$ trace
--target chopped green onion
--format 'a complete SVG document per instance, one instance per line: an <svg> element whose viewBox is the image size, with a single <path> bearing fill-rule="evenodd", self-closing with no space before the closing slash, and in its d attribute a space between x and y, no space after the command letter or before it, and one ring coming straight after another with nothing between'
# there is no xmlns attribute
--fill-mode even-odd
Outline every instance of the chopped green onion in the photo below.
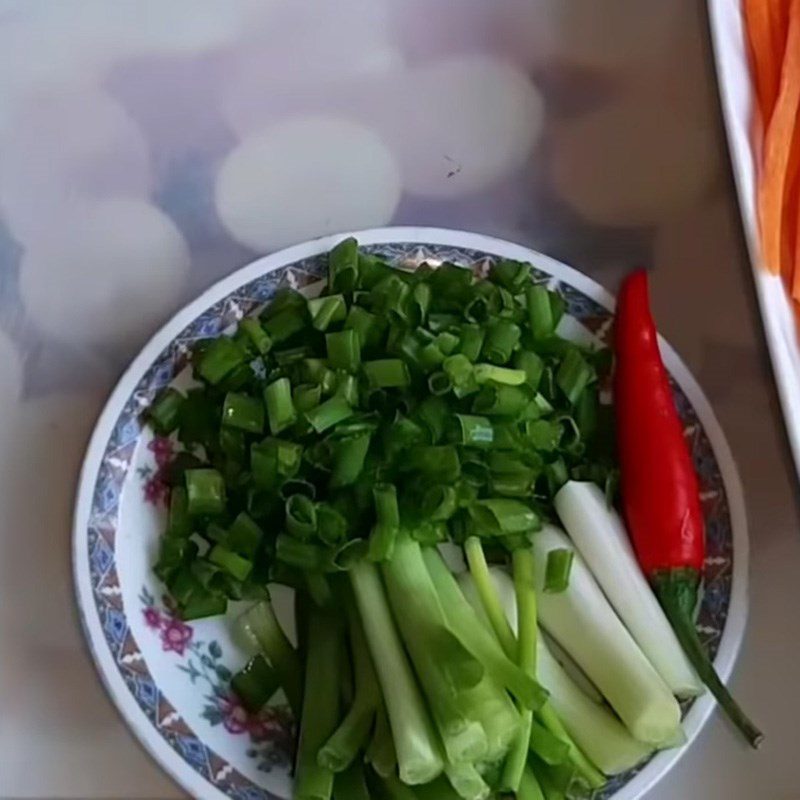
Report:
<svg viewBox="0 0 800 800"><path fill-rule="evenodd" d="M180 537L187 537L192 534L194 527L189 515L187 489L181 486L176 486L171 489L167 531L167 536Z"/></svg>
<svg viewBox="0 0 800 800"><path fill-rule="evenodd" d="M556 383L571 404L575 404L588 384L594 377L594 371L582 356L579 350L573 348L568 351L555 376Z"/></svg>
<svg viewBox="0 0 800 800"><path fill-rule="evenodd" d="M531 273L531 265L523 262L504 259L494 264L491 268L488 276L490 280L498 284L510 292L515 295L520 293L530 281Z"/></svg>
<svg viewBox="0 0 800 800"><path fill-rule="evenodd" d="M263 322L263 326L273 343L278 343L286 341L302 331L306 326L306 314L305 309L295 308L286 308Z"/></svg>
<svg viewBox="0 0 800 800"><path fill-rule="evenodd" d="M405 363L400 359L381 359L362 363L362 368L370 386L374 388L382 388L405 387L410 383L409 373Z"/></svg>
<svg viewBox="0 0 800 800"><path fill-rule="evenodd" d="M460 460L456 448L448 445L415 446L409 450L405 462L402 466L403 470L417 473L422 476L444 483L451 483L458 479L461 471Z"/></svg>
<svg viewBox="0 0 800 800"><path fill-rule="evenodd" d="M249 559L254 558L263 537L263 531L253 519L245 512L240 512L234 520L227 532L224 541L226 546L235 553Z"/></svg>
<svg viewBox="0 0 800 800"><path fill-rule="evenodd" d="M198 374L209 384L216 385L236 368L245 363L246 355L242 348L231 338L223 336L212 341L203 354L197 366Z"/></svg>
<svg viewBox="0 0 800 800"><path fill-rule="evenodd" d="M264 396L271 432L275 435L293 424L298 419L292 400L291 382L286 378L280 378L264 388Z"/></svg>
<svg viewBox="0 0 800 800"><path fill-rule="evenodd" d="M512 321L505 319L498 319L488 326L488 329L482 352L486 359L493 364L502 365L508 362L521 337L521 329Z"/></svg>
<svg viewBox="0 0 800 800"><path fill-rule="evenodd" d="M436 444L442 439L445 433L446 425L449 414L449 409L446 401L440 397L435 395L426 398L420 403L416 410L416 415L419 420L424 423L430 434L431 443Z"/></svg>
<svg viewBox="0 0 800 800"><path fill-rule="evenodd" d="M299 345L299 346L273 351L273 357L278 366L283 368L287 368L293 365L300 363L310 355L312 351L308 345Z"/></svg>
<svg viewBox="0 0 800 800"><path fill-rule="evenodd" d="M260 319L264 321L268 320L287 310L293 310L297 311L304 310L306 306L306 301L304 297L298 290L288 287L281 287L260 314Z"/></svg>
<svg viewBox="0 0 800 800"><path fill-rule="evenodd" d="M553 310L553 305L551 301L551 294L544 285L531 285L526 288L525 292L529 326L534 339L541 340L553 334L557 323Z"/></svg>
<svg viewBox="0 0 800 800"><path fill-rule="evenodd" d="M491 534L507 534L524 533L537 530L542 525L539 516L526 504L513 499L505 498L494 498L476 501L470 508L470 512L478 526Z"/></svg>
<svg viewBox="0 0 800 800"><path fill-rule="evenodd" d="M338 440L333 447L334 461L330 483L331 488L338 488L352 484L357 480L362 471L371 440L371 433L351 436Z"/></svg>
<svg viewBox="0 0 800 800"><path fill-rule="evenodd" d="M367 558L373 562L380 562L388 560L392 555L399 529L391 526L375 526L370 534Z"/></svg>
<svg viewBox="0 0 800 800"><path fill-rule="evenodd" d="M519 414L527 405L529 401L529 396L526 390L521 386L499 385L485 384L473 402L473 411L480 414L503 416L513 416Z"/></svg>
<svg viewBox="0 0 800 800"><path fill-rule="evenodd" d="M280 482L297 474L300 467L303 450L302 445L275 438L269 437L259 443L254 443L251 447L251 469L254 482L256 486L267 489L277 488Z"/></svg>
<svg viewBox="0 0 800 800"><path fill-rule="evenodd" d="M362 350L375 347L378 345L386 328L385 320L361 307L353 305L349 310L345 324L345 329L352 329L357 333Z"/></svg>
<svg viewBox="0 0 800 800"><path fill-rule="evenodd" d="M317 516L317 534L322 542L328 545L334 545L342 541L347 536L348 523L344 516L332 506L326 503L322 503L317 506L316 512Z"/></svg>
<svg viewBox="0 0 800 800"><path fill-rule="evenodd" d="M377 522L370 536L368 558L372 561L379 562L390 558L393 552L395 541L399 530L400 518L395 485L379 482L373 488L373 495Z"/></svg>
<svg viewBox="0 0 800 800"><path fill-rule="evenodd" d="M290 566L309 572L319 572L327 566L328 560L326 552L319 546L307 541L302 541L296 537L280 533L276 538L275 544L276 556L279 560Z"/></svg>
<svg viewBox="0 0 800 800"><path fill-rule="evenodd" d="M429 284L421 282L413 287L409 305L410 324L418 326L425 322L431 302L431 288Z"/></svg>
<svg viewBox="0 0 800 800"><path fill-rule="evenodd" d="M452 390L453 386L451 379L444 371L439 371L431 374L428 379L428 387L432 394L439 397L448 393Z"/></svg>
<svg viewBox="0 0 800 800"><path fill-rule="evenodd" d="M400 517L397 499L396 489L394 485L385 483L378 483L372 488L375 507L376 518L379 525L398 527L400 522Z"/></svg>
<svg viewBox="0 0 800 800"><path fill-rule="evenodd" d="M418 355L418 360L421 367L424 371L429 372L433 370L440 365L444 360L445 356L435 342L431 342L420 349Z"/></svg>
<svg viewBox="0 0 800 800"><path fill-rule="evenodd" d="M538 474L530 469L529 471L517 474L493 475L490 482L492 493L500 496L507 497L526 498L533 494L534 485Z"/></svg>
<svg viewBox="0 0 800 800"><path fill-rule="evenodd" d="M378 257L364 252L358 252L358 287L366 291L370 290L388 275L392 273L392 268Z"/></svg>
<svg viewBox="0 0 800 800"><path fill-rule="evenodd" d="M561 424L558 420L545 420L529 420L522 424L522 429L521 433L524 440L537 450L551 452L557 449L562 438L563 432L563 428Z"/></svg>
<svg viewBox="0 0 800 800"><path fill-rule="evenodd" d="M344 370L348 372L356 372L361 362L359 335L353 329L345 329L337 332L326 334L326 344L329 364L334 369Z"/></svg>
<svg viewBox="0 0 800 800"><path fill-rule="evenodd" d="M189 563L197 556L198 546L189 538L166 536L161 539L158 559L154 568L155 574L164 582L169 584L181 567Z"/></svg>
<svg viewBox="0 0 800 800"><path fill-rule="evenodd" d="M477 390L478 386L474 376L474 368L472 363L462 354L456 354L445 359L443 366L444 371L449 378L455 390L460 392L459 396L463 396Z"/></svg>
<svg viewBox="0 0 800 800"><path fill-rule="evenodd" d="M452 329L457 329L462 321L460 314L438 313L434 312L429 314L427 322L428 329L434 333Z"/></svg>
<svg viewBox="0 0 800 800"><path fill-rule="evenodd" d="M545 473L551 495L556 493L569 479L569 477L565 462L561 457L546 465Z"/></svg>
<svg viewBox="0 0 800 800"><path fill-rule="evenodd" d="M464 317L472 324L476 323L485 324L489 317L498 311L500 306L498 295L497 287L487 283L477 283L473 288L473 297L464 308Z"/></svg>
<svg viewBox="0 0 800 800"><path fill-rule="evenodd" d="M570 575L574 557L574 551L566 548L558 548L548 552L546 566L544 591L551 593L559 593L564 591L568 588Z"/></svg>
<svg viewBox="0 0 800 800"><path fill-rule="evenodd" d="M374 310L388 315L396 321L405 325L408 321L408 308L411 290L407 283L400 278L396 272L392 272L373 288L370 295Z"/></svg>
<svg viewBox="0 0 800 800"><path fill-rule="evenodd" d="M247 442L243 431L238 429L222 426L219 432L219 446L221 451L227 459L229 468L232 465L239 468L245 464L247 455Z"/></svg>
<svg viewBox="0 0 800 800"><path fill-rule="evenodd" d="M269 352L272 346L272 340L257 319L250 318L244 318L239 323L239 329L243 332L259 354L264 355Z"/></svg>
<svg viewBox="0 0 800 800"><path fill-rule="evenodd" d="M529 350L520 350L515 354L514 363L517 369L524 371L525 375L525 381L529 387L535 391L538 387L544 370L544 362L540 356Z"/></svg>
<svg viewBox="0 0 800 800"><path fill-rule="evenodd" d="M157 398L147 411L147 417L158 435L167 436L179 426L181 409L186 398L183 394L172 388L166 388Z"/></svg>
<svg viewBox="0 0 800 800"><path fill-rule="evenodd" d="M313 327L320 331L326 331L331 323L339 322L345 319L347 314L347 307L343 295L339 294L314 298L308 301L308 308L311 318Z"/></svg>
<svg viewBox="0 0 800 800"><path fill-rule="evenodd" d="M488 484L490 477L490 473L488 467L482 457L475 456L474 454L465 453L462 460L462 474L465 483L478 489L481 489Z"/></svg>
<svg viewBox="0 0 800 800"><path fill-rule="evenodd" d="M218 566L227 573L237 580L244 581L251 572L253 565L252 561L233 552L223 545L217 544L210 551L208 555L209 561Z"/></svg>
<svg viewBox="0 0 800 800"><path fill-rule="evenodd" d="M301 683L301 665L299 657L280 625L271 604L268 599L251 606L240 616L238 622L246 636L258 646L277 672L282 686L292 709L296 715L300 713Z"/></svg>
<svg viewBox="0 0 800 800"><path fill-rule="evenodd" d="M187 495L187 507L188 513L194 516L203 515L215 515L224 512L226 499L224 479L218 470L207 468L186 470L185 476Z"/></svg>
<svg viewBox="0 0 800 800"><path fill-rule="evenodd" d="M336 394L344 398L350 405L354 407L358 406L359 401L358 382L354 375L344 372L338 372L336 378Z"/></svg>
<svg viewBox="0 0 800 800"><path fill-rule="evenodd" d="M300 384L293 388L292 397L294 406L298 413L303 413L310 410L320 404L322 393L322 387L317 384Z"/></svg>
<svg viewBox="0 0 800 800"><path fill-rule="evenodd" d="M450 439L458 444L467 446L484 447L491 446L494 440L494 433L491 421L485 417L472 415L456 414L453 418L453 424L450 430Z"/></svg>
<svg viewBox="0 0 800 800"><path fill-rule="evenodd" d="M480 356L483 346L486 332L480 325L468 323L462 326L459 348L459 353L461 354L471 362L476 362Z"/></svg>
<svg viewBox="0 0 800 800"><path fill-rule="evenodd" d="M411 537L421 545L426 546L432 546L447 541L448 537L448 526L442 522L424 521L414 527L411 531Z"/></svg>
<svg viewBox="0 0 800 800"><path fill-rule="evenodd" d="M473 373L476 381L480 384L492 382L498 384L513 386L518 386L526 382L526 373L518 369L512 369L489 364L476 364Z"/></svg>
<svg viewBox="0 0 800 800"><path fill-rule="evenodd" d="M317 520L316 509L313 501L304 495L296 494L291 496L286 500L285 507L286 527L288 532L294 537L305 540L310 539L317 530Z"/></svg>
<svg viewBox="0 0 800 800"><path fill-rule="evenodd" d="M366 540L360 539L352 539L339 546L333 556L333 565L339 569L345 571L349 570L352 566L368 556L369 544Z"/></svg>
<svg viewBox="0 0 800 800"><path fill-rule="evenodd" d="M224 614L227 608L227 599L223 596L210 593L195 593L180 607L180 615L182 620L187 621Z"/></svg>
<svg viewBox="0 0 800 800"><path fill-rule="evenodd" d="M321 384L324 382L326 374L330 371L327 361L320 358L305 358L299 366L299 379L304 383Z"/></svg>
<svg viewBox="0 0 800 800"><path fill-rule="evenodd" d="M279 687L280 683L277 673L267 662L261 654L255 656L238 672L231 678L231 687L249 712L256 713L267 704Z"/></svg>
<svg viewBox="0 0 800 800"><path fill-rule="evenodd" d="M204 447L210 447L216 440L218 432L220 408L206 393L203 389L195 389L189 391L179 413L179 428L178 437L180 442L188 447L198 443ZM188 458L191 454L177 454L176 463L181 457Z"/></svg>
<svg viewBox="0 0 800 800"><path fill-rule="evenodd" d="M427 489L422 498L420 505L420 511L424 518L434 521L446 521L454 514L458 506L458 499L456 491L452 486L442 485L434 485Z"/></svg>
<svg viewBox="0 0 800 800"><path fill-rule="evenodd" d="M353 415L353 410L344 398L340 396L335 396L309 411L305 415L308 421L318 434L350 417Z"/></svg>
<svg viewBox="0 0 800 800"><path fill-rule="evenodd" d="M264 426L264 419L265 413L264 404L260 399L239 393L229 392L225 397L222 413L222 425L235 428L251 433L262 433Z"/></svg>
<svg viewBox="0 0 800 800"><path fill-rule="evenodd" d="M435 343L442 353L446 355L450 355L453 354L460 343L460 338L453 333L446 331L442 331L436 336Z"/></svg>
<svg viewBox="0 0 800 800"><path fill-rule="evenodd" d="M354 238L350 237L338 243L330 252L328 256L328 287L330 292L350 292L354 290L357 284L359 276L359 265L360 259L357 242Z"/></svg>

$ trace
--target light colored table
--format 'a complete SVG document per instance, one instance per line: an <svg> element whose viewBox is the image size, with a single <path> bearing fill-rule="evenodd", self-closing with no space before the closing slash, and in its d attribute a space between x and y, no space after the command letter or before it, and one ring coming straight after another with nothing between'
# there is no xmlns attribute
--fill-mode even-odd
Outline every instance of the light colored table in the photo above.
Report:
<svg viewBox="0 0 800 800"><path fill-rule="evenodd" d="M83 645L73 606L69 558L71 498L86 438L115 377L157 324L212 281L264 251L325 231L397 222L468 228L529 244L585 270L610 288L635 263L651 265L658 323L703 384L729 438L745 484L752 548L750 624L732 688L768 734L761 752L750 753L717 714L652 800L794 800L800 796L797 732L800 704L796 680L800 651L800 548L795 484L766 359L736 215L705 41L705 19L697 3L574 0L342 0L338 3L239 0L144 2L9 0L0 4L0 735L0 797L171 798L183 796L129 735L101 688ZM216 177L229 152L246 139L226 190L213 197Z"/></svg>

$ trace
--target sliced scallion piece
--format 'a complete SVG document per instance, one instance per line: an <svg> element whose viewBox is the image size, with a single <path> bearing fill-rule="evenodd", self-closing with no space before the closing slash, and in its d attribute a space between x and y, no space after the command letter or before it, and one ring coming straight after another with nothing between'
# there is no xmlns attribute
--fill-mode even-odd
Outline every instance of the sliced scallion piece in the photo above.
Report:
<svg viewBox="0 0 800 800"><path fill-rule="evenodd" d="M286 378L280 378L267 386L264 392L264 397L268 415L270 429L274 436L292 425L298 418L292 400L291 382Z"/></svg>
<svg viewBox="0 0 800 800"><path fill-rule="evenodd" d="M172 388L168 388L161 393L147 411L147 417L159 435L166 436L173 432L179 426L181 408L185 400L185 395Z"/></svg>
<svg viewBox="0 0 800 800"><path fill-rule="evenodd" d="M334 369L343 370L347 372L355 372L361 363L360 342L358 334L353 329L346 329L337 332L326 334L326 344L329 364Z"/></svg>
<svg viewBox="0 0 800 800"><path fill-rule="evenodd" d="M401 388L407 386L410 381L408 369L405 363L400 359L381 359L362 363L362 368L370 386L374 388Z"/></svg>
<svg viewBox="0 0 800 800"><path fill-rule="evenodd" d="M574 551L566 548L557 548L548 552L546 566L544 588L544 592L557 593L565 591L568 587L570 574L574 557Z"/></svg>
<svg viewBox="0 0 800 800"><path fill-rule="evenodd" d="M279 687L280 683L277 673L267 662L261 654L255 656L238 672L231 678L231 686L236 693L245 708L252 713L257 713L262 707L268 703Z"/></svg>
<svg viewBox="0 0 800 800"><path fill-rule="evenodd" d="M265 414L264 403L259 398L239 393L229 392L225 397L222 412L222 425L235 428L254 434L262 433L264 428Z"/></svg>
<svg viewBox="0 0 800 800"><path fill-rule="evenodd" d="M189 514L195 516L204 515L214 515L222 513L225 508L226 496L224 479L218 470L207 468L186 470L185 475L187 498L187 509Z"/></svg>

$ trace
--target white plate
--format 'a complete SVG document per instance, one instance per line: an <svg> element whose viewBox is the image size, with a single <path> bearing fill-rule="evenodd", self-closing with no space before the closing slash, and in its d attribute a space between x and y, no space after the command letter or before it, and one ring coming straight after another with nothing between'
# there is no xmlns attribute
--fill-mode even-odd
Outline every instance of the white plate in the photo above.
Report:
<svg viewBox="0 0 800 800"><path fill-rule="evenodd" d="M175 316L146 346L121 379L100 418L90 443L79 485L74 525L74 570L78 603L86 635L103 682L128 724L155 759L195 798L287 798L291 787L286 752L292 724L280 706L256 718L246 716L227 692L227 676L247 658L233 639L226 619L201 620L185 625L171 616L151 567L164 518L157 462L167 445L139 423L140 414L161 388L180 376L193 340L215 335L266 301L282 280L301 286L316 282L324 271L326 253L341 237L311 241L259 260L221 281ZM701 480L708 535L707 579L697 627L716 656L716 667L724 680L729 676L744 632L747 603L747 534L742 492L735 465L718 423L701 390L673 350L662 341L662 349ZM569 311L591 335L603 339L610 333L613 298L593 280L562 264L529 249L480 235L425 228L387 228L356 233L360 243L399 263L436 259L479 265L496 256L533 262L536 280L547 282L566 298ZM678 759L685 748L662 752L637 771L614 780L603 797L628 800L641 797ZM689 707L683 724L690 744L715 706L707 693ZM290 622L290 597L278 597L279 612Z"/></svg>
<svg viewBox="0 0 800 800"><path fill-rule="evenodd" d="M764 328L787 431L796 468L800 476L800 345L797 323L790 299L779 276L770 274L764 267L760 246L756 208L757 176L755 150L760 144L754 141L753 110L755 99L749 64L747 40L740 0L708 0L708 4L718 81L731 159L745 236Z"/></svg>

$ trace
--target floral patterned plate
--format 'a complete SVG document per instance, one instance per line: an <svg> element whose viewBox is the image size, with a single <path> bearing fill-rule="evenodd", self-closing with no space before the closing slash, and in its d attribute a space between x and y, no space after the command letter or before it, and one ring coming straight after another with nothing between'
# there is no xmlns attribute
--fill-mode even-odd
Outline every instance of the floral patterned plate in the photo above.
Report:
<svg viewBox="0 0 800 800"><path fill-rule="evenodd" d="M276 800L290 797L293 721L279 695L274 706L255 716L245 712L228 689L229 676L247 659L225 618L180 622L151 568L164 521L165 487L160 472L172 449L172 441L156 437L141 422L141 414L162 387L187 379L186 360L193 341L216 335L267 301L281 284L310 287L324 275L327 251L342 237L329 237L291 248L259 260L224 279L175 316L146 346L119 382L103 412L91 440L80 479L74 522L74 569L78 603L87 639L102 679L124 718L149 752L193 797ZM742 492L735 465L717 420L696 382L670 346L661 343L701 483L708 542L705 589L697 624L723 678L729 677L743 635L747 604L747 534ZM396 263L407 265L447 260L482 270L496 256L531 261L535 267L535 280L549 283L566 298L575 336L607 338L611 325L613 298L594 281L561 263L526 248L476 234L425 228L388 228L357 233L360 243ZM678 759L685 748L662 752L644 766L613 781L602 797L627 800L641 797ZM690 743L712 711L714 701L706 694L686 708L684 726ZM276 591L276 606L286 625L292 624L290 592Z"/></svg>

